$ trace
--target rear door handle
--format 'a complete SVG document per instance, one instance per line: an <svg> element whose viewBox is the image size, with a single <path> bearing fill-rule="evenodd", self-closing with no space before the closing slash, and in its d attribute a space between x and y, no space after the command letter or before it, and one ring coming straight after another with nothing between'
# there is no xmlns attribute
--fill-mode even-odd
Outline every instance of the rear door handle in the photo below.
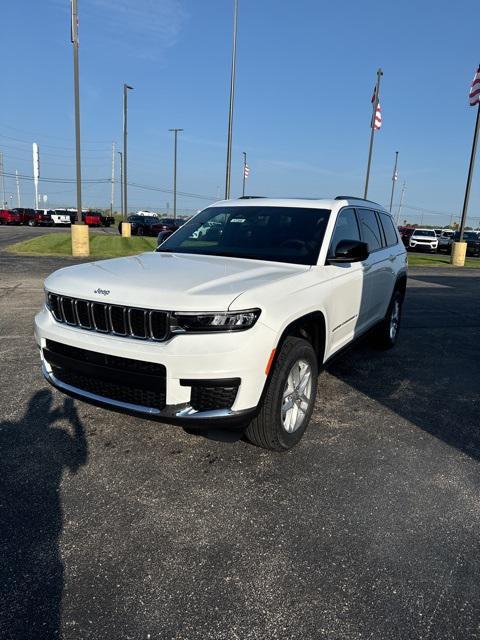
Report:
<svg viewBox="0 0 480 640"><path fill-rule="evenodd" d="M392 263L395 260L396 256L392 254L392 255L389 256L389 259Z"/></svg>

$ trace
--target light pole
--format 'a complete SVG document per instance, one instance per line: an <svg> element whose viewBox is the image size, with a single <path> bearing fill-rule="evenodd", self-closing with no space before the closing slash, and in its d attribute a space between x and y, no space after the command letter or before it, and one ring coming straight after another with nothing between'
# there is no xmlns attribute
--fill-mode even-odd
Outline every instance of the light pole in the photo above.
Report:
<svg viewBox="0 0 480 640"><path fill-rule="evenodd" d="M120 150L118 153L120 161L120 183L121 205L121 211L123 217L124 209L124 202L123 197L124 199L123 184L123 154Z"/></svg>
<svg viewBox="0 0 480 640"><path fill-rule="evenodd" d="M176 207L177 185L177 146L178 132L182 132L184 130L180 128L169 129L169 131L174 133L174 161L173 184L173 202L174 220L176 220Z"/></svg>
<svg viewBox="0 0 480 640"><path fill-rule="evenodd" d="M111 192L110 211L110 215L113 216L114 200L114 196L115 192L114 188L115 182L115 142L113 142L112 145L112 165L111 170L112 168L111 179Z"/></svg>
<svg viewBox="0 0 480 640"><path fill-rule="evenodd" d="M71 39L73 46L74 74L74 91L75 113L76 160L76 182L77 204L77 224L82 224L82 204L81 181L81 160L80 127L80 105L79 82L79 67L78 44L78 11L77 0L71 0Z"/></svg>
<svg viewBox="0 0 480 640"><path fill-rule="evenodd" d="M398 156L399 152L397 150L395 153L395 159L394 170L392 176L392 187L391 194L389 211L392 212L392 207L394 194L395 186L398 177L397 174L397 170Z"/></svg>
<svg viewBox="0 0 480 640"><path fill-rule="evenodd" d="M232 139L233 131L233 119L234 107L235 87L236 65L237 28L238 20L238 0L234 0L234 13L233 38L231 72L230 91L229 116L228 124L227 147L226 173L225 190L225 199L230 199L231 174Z"/></svg>
<svg viewBox="0 0 480 640"><path fill-rule="evenodd" d="M400 202L398 208L396 219L396 223L398 227L400 216L400 215L403 203L403 200L406 188L406 183L404 180L401 193Z"/></svg>
<svg viewBox="0 0 480 640"><path fill-rule="evenodd" d="M124 83L123 102L123 109L124 113L123 124L123 195L123 204L122 211L123 219L126 220L128 213L127 184L127 127L128 105L128 90L132 90L134 88Z"/></svg>

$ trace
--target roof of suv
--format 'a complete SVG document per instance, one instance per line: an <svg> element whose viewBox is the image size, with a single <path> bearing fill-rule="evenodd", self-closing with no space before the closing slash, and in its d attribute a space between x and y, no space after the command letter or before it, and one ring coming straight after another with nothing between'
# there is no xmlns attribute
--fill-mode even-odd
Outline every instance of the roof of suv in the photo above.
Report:
<svg viewBox="0 0 480 640"><path fill-rule="evenodd" d="M213 203L211 206L265 206L315 208L319 208L332 209L342 207L347 205L369 207L389 213L382 205L377 203L357 197L343 196L339 196L331 199L299 198L278 198L256 197L248 197L229 200L224 200Z"/></svg>

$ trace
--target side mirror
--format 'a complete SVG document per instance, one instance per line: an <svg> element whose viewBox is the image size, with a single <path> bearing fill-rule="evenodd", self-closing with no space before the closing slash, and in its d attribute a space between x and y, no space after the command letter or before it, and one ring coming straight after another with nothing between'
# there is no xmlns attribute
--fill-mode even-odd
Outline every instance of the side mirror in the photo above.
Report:
<svg viewBox="0 0 480 640"><path fill-rule="evenodd" d="M367 243L357 240L340 240L335 249L335 254L328 257L327 264L348 263L358 262L366 260L369 256L369 252Z"/></svg>

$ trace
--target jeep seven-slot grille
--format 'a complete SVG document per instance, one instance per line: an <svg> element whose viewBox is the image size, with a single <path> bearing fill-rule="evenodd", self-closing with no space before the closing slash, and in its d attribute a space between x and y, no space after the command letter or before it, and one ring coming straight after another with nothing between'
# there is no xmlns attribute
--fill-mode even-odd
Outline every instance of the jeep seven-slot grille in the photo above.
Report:
<svg viewBox="0 0 480 640"><path fill-rule="evenodd" d="M159 341L164 341L168 337L169 329L168 312L155 310L107 304L63 296L48 292L47 297L47 304L54 317L57 321L68 325L103 333Z"/></svg>

